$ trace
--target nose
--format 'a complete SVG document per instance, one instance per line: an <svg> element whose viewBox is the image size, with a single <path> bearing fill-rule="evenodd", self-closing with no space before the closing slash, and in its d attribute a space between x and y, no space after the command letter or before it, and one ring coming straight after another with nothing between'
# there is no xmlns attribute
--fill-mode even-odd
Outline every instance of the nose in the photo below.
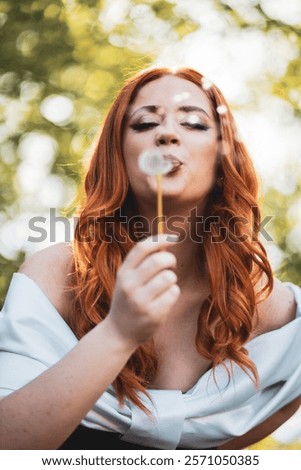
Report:
<svg viewBox="0 0 301 470"><path fill-rule="evenodd" d="M161 124L157 129L158 129L158 131L156 135L156 144L157 146L164 145L168 145L172 144L176 145L180 145L180 138L174 127L173 127L171 123L166 123L165 125Z"/></svg>

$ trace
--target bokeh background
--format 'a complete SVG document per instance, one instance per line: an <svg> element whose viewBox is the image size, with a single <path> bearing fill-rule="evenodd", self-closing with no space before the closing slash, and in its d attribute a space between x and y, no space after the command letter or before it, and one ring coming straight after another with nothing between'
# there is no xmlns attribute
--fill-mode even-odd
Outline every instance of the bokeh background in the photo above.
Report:
<svg viewBox="0 0 301 470"><path fill-rule="evenodd" d="M241 136L251 153L261 182L263 215L270 218L265 228L268 234L263 239L276 275L281 279L301 284L301 0L176 0L172 1L108 0L0 0L0 234L0 308L4 301L12 273L17 270L25 256L50 244L68 239L72 233L74 199L78 191L95 136L110 103L126 79L136 71L151 65L190 66L197 68L220 87L233 110ZM258 449L301 449L301 413L297 414L275 433L252 448ZM45 229L46 239L38 242L28 223L34 217L43 217L38 225ZM51 210L70 218L70 228L58 219L51 222Z"/></svg>

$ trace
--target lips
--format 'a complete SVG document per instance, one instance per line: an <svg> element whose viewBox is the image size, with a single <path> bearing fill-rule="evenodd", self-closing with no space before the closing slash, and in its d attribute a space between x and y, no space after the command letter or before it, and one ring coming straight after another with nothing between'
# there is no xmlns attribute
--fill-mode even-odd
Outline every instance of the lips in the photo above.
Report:
<svg viewBox="0 0 301 470"><path fill-rule="evenodd" d="M162 158L169 160L173 166L173 169L171 171L176 168L182 165L183 165L183 163L179 157L171 154L167 154L162 156L164 157Z"/></svg>

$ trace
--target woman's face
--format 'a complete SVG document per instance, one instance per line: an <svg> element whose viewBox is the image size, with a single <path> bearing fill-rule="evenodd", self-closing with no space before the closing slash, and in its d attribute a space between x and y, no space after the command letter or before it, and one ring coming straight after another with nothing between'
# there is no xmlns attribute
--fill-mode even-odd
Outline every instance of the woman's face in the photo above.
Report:
<svg viewBox="0 0 301 470"><path fill-rule="evenodd" d="M157 180L155 176L149 176L143 173L139 167L138 160L140 155L147 150L158 152L162 155L180 162L175 171L162 176L162 192L166 202L170 198L174 204L187 203L198 206L202 201L206 201L206 197L215 184L216 178L216 167L218 147L216 123L214 119L210 103L206 95L200 88L190 81L172 75L168 75L148 83L140 89L133 103L129 106L123 141L123 150L126 166L131 188L138 201L146 203L153 203L157 190Z"/></svg>

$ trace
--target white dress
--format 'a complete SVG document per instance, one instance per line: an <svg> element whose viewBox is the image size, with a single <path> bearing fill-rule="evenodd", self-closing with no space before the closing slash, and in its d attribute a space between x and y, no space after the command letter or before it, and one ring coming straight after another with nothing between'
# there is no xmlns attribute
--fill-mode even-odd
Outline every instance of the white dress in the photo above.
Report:
<svg viewBox="0 0 301 470"><path fill-rule="evenodd" d="M301 394L301 289L294 284L286 283L287 287L293 291L297 304L296 316L294 320L281 328L261 335L248 342L246 346L252 359L257 366L260 379L260 390L256 389L250 378L235 364L230 382L224 366L218 366L216 370L216 383L211 370L207 371L189 391L183 393L179 390L149 390L153 404L142 394L142 399L153 414L152 420L128 400L120 408L112 385L103 393L83 420L81 424L88 427L105 431L117 432L123 435L122 440L161 449L174 449L179 446L191 449L204 449L218 446L236 437L244 434ZM24 274L16 273L13 277L4 306L0 314L0 395L7 395L28 383L58 361L79 342L61 316L35 282Z"/></svg>

